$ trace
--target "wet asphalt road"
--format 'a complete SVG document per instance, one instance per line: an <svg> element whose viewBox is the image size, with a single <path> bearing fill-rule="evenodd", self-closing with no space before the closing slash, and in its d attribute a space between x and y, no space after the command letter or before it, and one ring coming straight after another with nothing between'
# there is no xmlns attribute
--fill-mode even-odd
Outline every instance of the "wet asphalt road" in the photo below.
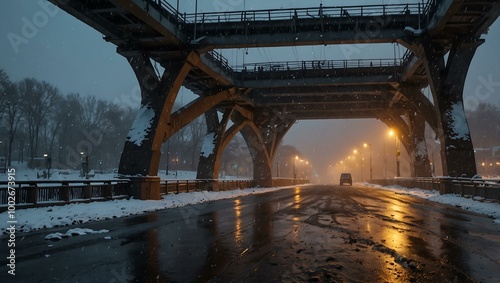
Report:
<svg viewBox="0 0 500 283"><path fill-rule="evenodd" d="M372 188L343 186L322 186L316 185L281 190L276 192L219 201L124 218L33 232L17 236L17 261L15 277L7 275L6 260L1 261L0 282L500 282L500 226L487 217L448 206ZM43 240L48 233L63 232L75 227L110 230L109 233L66 238L56 242ZM2 240L2 252L7 244Z"/></svg>

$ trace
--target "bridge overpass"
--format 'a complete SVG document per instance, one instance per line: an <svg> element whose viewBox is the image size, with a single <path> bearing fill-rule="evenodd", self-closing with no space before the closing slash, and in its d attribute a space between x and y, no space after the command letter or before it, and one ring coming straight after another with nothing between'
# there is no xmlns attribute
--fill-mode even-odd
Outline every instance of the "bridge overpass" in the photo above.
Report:
<svg viewBox="0 0 500 283"><path fill-rule="evenodd" d="M214 146L210 152L201 152L197 177L207 179L217 178L222 150L239 131L247 143L254 161L254 179L262 186L270 185L273 160L280 142L295 121L305 119L376 118L396 129L411 159L412 176L430 176L429 161L425 147L424 131L426 121L440 139L443 171L447 175L474 175L476 171L474 154L463 106L463 88L469 65L477 49L483 41L481 37L500 14L500 0L485 1L469 0L430 0L415 4L348 6L185 14L181 14L164 0L116 0L108 1L86 0L48 0L103 34L105 40L117 46L117 52L127 58L137 77L142 93L141 108L131 131L144 134L129 137L123 150L119 171L122 175L137 176L137 192L143 198L158 198L159 193L157 176L162 144L176 132L200 115L205 115L208 129L205 142ZM363 60L337 60L255 63L243 66L232 66L216 51L221 49L265 47L347 44L396 43L405 46L408 50L402 58ZM200 97L177 111L171 111L181 85L191 90ZM151 59L166 69L160 77L156 75ZM432 90L433 102L424 96L421 90L428 86ZM145 126L137 128L145 120Z"/></svg>

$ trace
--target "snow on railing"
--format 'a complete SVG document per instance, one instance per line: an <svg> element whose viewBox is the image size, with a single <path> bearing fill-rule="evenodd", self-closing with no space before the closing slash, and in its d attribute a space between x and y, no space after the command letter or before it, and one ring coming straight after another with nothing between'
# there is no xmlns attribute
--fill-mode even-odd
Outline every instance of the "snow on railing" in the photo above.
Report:
<svg viewBox="0 0 500 283"><path fill-rule="evenodd" d="M98 180L94 181L86 180L77 180L69 181L65 180L53 181L49 180L27 181L16 181L15 188L16 208L25 208L56 205L62 205L70 203L99 201L130 197L131 191L131 184L129 179L115 179L113 180ZM250 179L246 180L239 179L233 180L217 180L165 180L160 182L160 193L164 194L197 191L208 191L212 190L221 191L256 187L256 182ZM0 212L5 211L8 206L8 189L9 185L7 181L0 181ZM308 180L277 179L273 181L273 186L287 186L308 183Z"/></svg>
<svg viewBox="0 0 500 283"><path fill-rule="evenodd" d="M299 70L310 69L336 69L359 68L384 67L396 67L401 66L401 60L397 58L388 58L386 59L361 59L339 60L316 60L294 61L273 62L255 63L250 63L234 67L235 71L255 72L262 71Z"/></svg>
<svg viewBox="0 0 500 283"><path fill-rule="evenodd" d="M418 188L426 190L435 190L440 192L440 194L458 194L464 197L469 197L481 200L486 199L491 200L500 201L500 179L481 179L458 177L459 178L447 177L419 177L417 178L404 178L382 179L378 179L370 180L370 183L373 183L387 186L388 185L397 185L409 188Z"/></svg>
<svg viewBox="0 0 500 283"><path fill-rule="evenodd" d="M189 23L212 23L235 22L264 21L290 20L329 17L361 17L368 16L375 17L380 16L382 17L394 15L402 15L417 14L422 11L420 2L412 4L400 4L378 5L348 6L342 6L324 7L320 5L319 7L305 8L277 9L254 10L240 11L214 12L190 13L185 15L185 20Z"/></svg>
<svg viewBox="0 0 500 283"><path fill-rule="evenodd" d="M74 202L81 202L107 199L122 198L128 195L130 190L130 184L128 179L119 180L98 180L94 181L86 180L75 180L71 181L65 180L61 180L15 181L15 192L16 204L30 205L35 207L43 205ZM5 180L0 183L0 211L8 206L8 194L10 185Z"/></svg>

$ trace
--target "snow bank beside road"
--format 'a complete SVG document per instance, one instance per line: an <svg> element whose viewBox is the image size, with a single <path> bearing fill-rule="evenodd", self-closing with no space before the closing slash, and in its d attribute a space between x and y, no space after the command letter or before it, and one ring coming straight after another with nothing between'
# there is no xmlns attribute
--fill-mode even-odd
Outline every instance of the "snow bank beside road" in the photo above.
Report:
<svg viewBox="0 0 500 283"><path fill-rule="evenodd" d="M465 210L487 215L493 218L495 223L500 223L500 204L498 203L482 202L467 198L464 198L459 195L453 194L440 195L438 191L432 190L424 190L416 188L407 188L399 186L384 186L366 183L360 185L393 191L396 193L417 197L440 203L452 205Z"/></svg>
<svg viewBox="0 0 500 283"><path fill-rule="evenodd" d="M104 229L97 231L91 229L85 228L75 228L69 230L65 233L61 233L59 232L47 235L44 239L47 240L61 240L62 238L66 238L68 237L85 235L90 234L98 234L107 233L110 231L105 229Z"/></svg>
<svg viewBox="0 0 500 283"><path fill-rule="evenodd" d="M166 195L160 200L149 200L145 201L132 199L128 200L116 200L104 202L83 203L49 207L16 210L17 226L18 232L27 232L40 229L65 226L115 218L172 208L208 202L216 200L240 197L246 195L263 193L275 191L292 187L283 187L279 188L254 188L239 190L216 192L207 191ZM455 206L467 210L487 215L493 218L495 223L500 224L500 204L476 201L455 195L439 195L439 192L412 188L406 188L398 186L391 186L385 187L378 185L364 183L359 185L381 189L394 191L395 193L418 197L432 201ZM1 234L6 234L7 221L0 221L0 230ZM7 212L0 213L0 219L8 219ZM196 209L190 210L186 209L186 213L197 213Z"/></svg>
<svg viewBox="0 0 500 283"><path fill-rule="evenodd" d="M21 209L16 210L16 218L18 221L16 226L17 232L27 232L40 229L65 226L86 223L92 221L104 220L138 214L170 208L179 207L211 201L238 197L253 194L257 194L275 191L291 187L281 187L279 188L254 188L239 190L212 192L206 191L166 195L160 200L138 200L134 199L126 200L115 200L103 202L81 203L70 204L62 206L45 207L41 208ZM0 230L1 234L6 234L7 221L0 221ZM0 214L0 219L8 219L7 211Z"/></svg>

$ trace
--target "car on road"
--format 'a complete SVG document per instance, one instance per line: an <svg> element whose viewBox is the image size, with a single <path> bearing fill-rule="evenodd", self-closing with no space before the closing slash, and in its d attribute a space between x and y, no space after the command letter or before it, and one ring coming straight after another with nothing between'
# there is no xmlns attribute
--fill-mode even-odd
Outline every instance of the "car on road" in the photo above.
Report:
<svg viewBox="0 0 500 283"><path fill-rule="evenodd" d="M351 173L342 173L340 177L340 185L343 185L345 183L349 183L347 184L352 185L352 178Z"/></svg>

